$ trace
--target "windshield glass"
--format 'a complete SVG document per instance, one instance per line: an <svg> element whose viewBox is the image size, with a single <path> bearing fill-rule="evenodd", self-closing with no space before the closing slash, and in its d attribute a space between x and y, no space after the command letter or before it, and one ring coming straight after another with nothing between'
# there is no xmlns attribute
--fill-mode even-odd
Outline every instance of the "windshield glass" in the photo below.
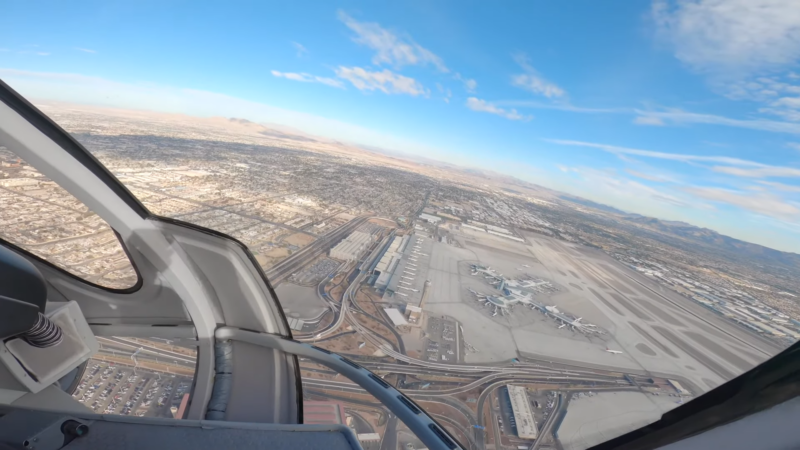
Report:
<svg viewBox="0 0 800 450"><path fill-rule="evenodd" d="M350 357L408 394L468 449L537 448L582 449L640 427L767 360L800 338L800 80L796 4L778 1L761 5L735 0L656 0L649 2L579 2L570 8L557 2L466 5L460 2L288 4L281 7L159 3L130 5L54 4L44 8L23 3L7 4L0 19L0 77L70 133L97 158L152 212L226 233L247 245L275 288L295 338ZM367 448L420 448L421 442L351 383L308 361L300 361L308 410L336 403ZM17 169L10 159L0 166L0 179ZM0 223L15 223L14 210L1 210Z"/></svg>

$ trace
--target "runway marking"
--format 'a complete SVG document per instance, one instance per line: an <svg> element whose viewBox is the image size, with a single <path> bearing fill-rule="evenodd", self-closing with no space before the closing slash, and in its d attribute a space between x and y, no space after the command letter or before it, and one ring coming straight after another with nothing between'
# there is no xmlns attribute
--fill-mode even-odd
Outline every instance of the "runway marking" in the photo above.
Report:
<svg viewBox="0 0 800 450"><path fill-rule="evenodd" d="M598 278L591 274L588 270L588 268L583 268L583 269L579 266L577 266L578 271L595 283L598 286L602 288L608 288L608 286L602 281Z"/></svg>
<svg viewBox="0 0 800 450"><path fill-rule="evenodd" d="M624 317L626 315L625 314L621 312L618 308L609 302L604 298L596 291L592 288L590 287L588 288L595 296L599 300L606 306L613 311L619 315Z"/></svg>
<svg viewBox="0 0 800 450"><path fill-rule="evenodd" d="M666 347L663 343L659 341L652 336L646 331L633 322L627 322L631 327L646 339L661 350L666 353L670 356L674 358L679 358L677 354L673 352L670 348Z"/></svg>
<svg viewBox="0 0 800 450"><path fill-rule="evenodd" d="M577 290L583 291L583 288L580 286L574 283L569 283L569 285L573 287L579 289Z"/></svg>
<svg viewBox="0 0 800 450"><path fill-rule="evenodd" d="M630 302L619 295L615 292L611 292L610 295L618 302L640 319L649 322L653 322L652 318L644 313L636 307Z"/></svg>
<svg viewBox="0 0 800 450"><path fill-rule="evenodd" d="M687 320L697 327L697 328L702 330L713 335L718 338L728 341L731 337L722 333L702 322L686 316L685 320Z"/></svg>
<svg viewBox="0 0 800 450"><path fill-rule="evenodd" d="M616 289L622 292L627 295L634 295L634 292L630 289L624 284L617 280L612 278L610 282Z"/></svg>
<svg viewBox="0 0 800 450"><path fill-rule="evenodd" d="M749 370L755 366L755 364L747 361L715 342L707 338L707 337L691 331L687 331L683 333L707 349L722 357L744 371Z"/></svg>
<svg viewBox="0 0 800 450"><path fill-rule="evenodd" d="M475 247L481 249L488 250L495 253L499 253L505 255L528 260L532 259L530 253L523 253L500 248L494 247L487 245L467 240L465 240L465 244L469 247Z"/></svg>
<svg viewBox="0 0 800 450"><path fill-rule="evenodd" d="M677 319L665 311L652 304L646 300L642 299L637 299L639 305L643 306L652 313L661 319L665 321L674 326L684 327L685 325L677 320Z"/></svg>
<svg viewBox="0 0 800 450"><path fill-rule="evenodd" d="M727 342L728 346L735 350L740 352L748 357L756 363L753 364L759 364L765 361L769 358L751 352L738 346L731 342Z"/></svg>
<svg viewBox="0 0 800 450"><path fill-rule="evenodd" d="M734 374L716 362L700 352L693 346L686 343L669 330L666 329L659 326L653 326L654 331L655 330L673 344L718 375L722 377L726 381L734 378Z"/></svg>

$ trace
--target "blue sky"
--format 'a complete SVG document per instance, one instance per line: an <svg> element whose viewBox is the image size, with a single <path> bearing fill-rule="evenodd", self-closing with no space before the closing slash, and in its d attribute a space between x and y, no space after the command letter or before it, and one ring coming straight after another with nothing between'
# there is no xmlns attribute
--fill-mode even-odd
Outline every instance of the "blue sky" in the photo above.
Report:
<svg viewBox="0 0 800 450"><path fill-rule="evenodd" d="M800 11L788 0L721 0L587 1L561 2L296 2L276 3L134 2L128 5L105 2L5 2L0 20L0 77L27 97L200 115L236 117L291 126L311 133L497 171L624 209L665 219L682 220L777 249L800 252Z"/></svg>

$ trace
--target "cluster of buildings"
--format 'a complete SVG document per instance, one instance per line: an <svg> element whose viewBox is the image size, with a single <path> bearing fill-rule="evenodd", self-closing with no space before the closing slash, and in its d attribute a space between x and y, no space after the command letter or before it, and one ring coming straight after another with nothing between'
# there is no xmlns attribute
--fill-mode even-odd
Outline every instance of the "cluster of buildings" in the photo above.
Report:
<svg viewBox="0 0 800 450"><path fill-rule="evenodd" d="M672 268L665 264L624 255L616 254L615 258L620 259L634 269L646 275L717 314L757 334L769 337L778 341L790 344L800 339L800 321L785 313L767 304L736 285L720 286L705 280L700 280L691 274L681 270ZM752 288L756 286L748 285Z"/></svg>
<svg viewBox="0 0 800 450"><path fill-rule="evenodd" d="M336 259L344 261L357 261L365 251L371 246L374 241L372 234L362 231L356 230L330 250L330 257Z"/></svg>
<svg viewBox="0 0 800 450"><path fill-rule="evenodd" d="M0 238L20 247L85 280L105 287L121 289L128 288L136 284L137 276L117 237L105 222L74 197L9 151L0 148Z"/></svg>
<svg viewBox="0 0 800 450"><path fill-rule="evenodd" d="M470 264L471 276L482 276L490 286L500 292L496 294L485 294L468 288L478 302L492 308L492 316L509 314L515 305L522 304L539 311L545 315L550 317L560 324L559 328L568 327L573 330L588 334L605 334L596 325L585 322L580 318L559 310L556 306L548 305L535 300L534 296L548 295L557 292L558 288L548 281L534 278L520 279L506 278L491 268L478 264Z"/></svg>

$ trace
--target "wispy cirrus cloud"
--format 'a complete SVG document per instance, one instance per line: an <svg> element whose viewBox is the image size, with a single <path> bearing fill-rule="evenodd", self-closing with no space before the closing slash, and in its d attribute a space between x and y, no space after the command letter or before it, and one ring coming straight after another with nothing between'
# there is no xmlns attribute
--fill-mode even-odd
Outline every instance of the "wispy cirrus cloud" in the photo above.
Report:
<svg viewBox="0 0 800 450"><path fill-rule="evenodd" d="M800 169L788 167L772 166L763 166L752 168L748 168L724 166L715 166L711 168L715 172L742 177L753 178L783 178L800 177Z"/></svg>
<svg viewBox="0 0 800 450"><path fill-rule="evenodd" d="M379 91L389 94L405 94L413 96L426 96L430 93L423 85L416 80L412 78L397 74L387 69L380 71L370 71L360 67L344 67L340 66L335 70L338 77L347 80L356 88L363 91Z"/></svg>
<svg viewBox="0 0 800 450"><path fill-rule="evenodd" d="M507 109L501 108L489 102L473 97L469 97L467 100L466 105L470 110L478 112L483 112L500 116L510 120L529 120L533 117L519 114L515 109Z"/></svg>
<svg viewBox="0 0 800 450"><path fill-rule="evenodd" d="M696 69L708 72L734 72L747 73L794 64L800 57L800 8L795 0L657 0L653 2L652 12L659 34L674 46L675 57Z"/></svg>
<svg viewBox="0 0 800 450"><path fill-rule="evenodd" d="M453 76L454 79L461 82L468 93L475 93L478 84L476 80L464 77L459 73L455 73Z"/></svg>
<svg viewBox="0 0 800 450"><path fill-rule="evenodd" d="M757 214L760 214L781 220L796 220L800 215L800 208L796 205L770 193L766 192L747 192L715 187L688 187L683 190L690 194L716 203L729 205L741 208Z"/></svg>
<svg viewBox="0 0 800 450"><path fill-rule="evenodd" d="M763 167L767 166L760 163L732 157L722 156L697 155L662 152L624 147L597 143L569 140L555 139L545 139L545 141L560 145L575 146L593 148L599 149L614 154L630 155L667 160L685 162L702 162L726 164L742 166Z"/></svg>
<svg viewBox="0 0 800 450"><path fill-rule="evenodd" d="M664 111L652 111L636 110L636 112L643 122L639 124L649 124L648 121L676 124L700 124L715 125L789 134L800 134L800 123L787 122L764 119L751 119L747 120L730 118L718 115L695 113L675 109Z"/></svg>
<svg viewBox="0 0 800 450"><path fill-rule="evenodd" d="M652 173L646 173L639 171L630 169L626 169L626 172L638 178L656 182L662 182L673 183L677 181L670 177L658 174Z"/></svg>
<svg viewBox="0 0 800 450"><path fill-rule="evenodd" d="M760 180L756 182L769 187L770 187L779 191L785 192L800 193L800 185L791 185L778 182Z"/></svg>
<svg viewBox="0 0 800 450"><path fill-rule="evenodd" d="M546 80L535 70L531 64L528 56L523 53L514 54L514 59L526 73L512 75L511 80L512 85L536 94L544 96L548 98L555 98L565 96L565 91L557 85Z"/></svg>
<svg viewBox="0 0 800 450"><path fill-rule="evenodd" d="M500 100L495 102L496 105L501 106L515 107L537 109L555 110L569 112L592 114L635 114L634 108L601 108L577 106L563 101L554 103L531 100Z"/></svg>
<svg viewBox="0 0 800 450"><path fill-rule="evenodd" d="M86 48L76 47L73 49L81 52L93 54L97 53L95 50Z"/></svg>
<svg viewBox="0 0 800 450"><path fill-rule="evenodd" d="M584 147L599 149L617 155L629 155L688 163L700 163L723 164L711 166L710 170L723 174L749 178L777 178L800 177L800 168L770 165L734 157L711 155L701 155L661 152L580 141L553 139L545 139L545 141L560 145Z"/></svg>
<svg viewBox="0 0 800 450"><path fill-rule="evenodd" d="M402 36L384 28L377 23L369 22L361 22L340 10L337 15L340 21L355 33L354 42L367 47L375 51L372 62L377 65L387 64L397 68L408 65L431 65L441 72L448 73L449 69L441 58L429 50L416 43L410 36Z"/></svg>
<svg viewBox="0 0 800 450"><path fill-rule="evenodd" d="M654 116L638 116L634 118L633 123L638 125L659 126L664 126L665 122L661 118Z"/></svg>
<svg viewBox="0 0 800 450"><path fill-rule="evenodd" d="M295 48L297 57L300 58L308 54L309 52L306 47L299 43L295 41L291 42L292 46Z"/></svg>
<svg viewBox="0 0 800 450"><path fill-rule="evenodd" d="M311 83L317 83L342 89L344 88L344 84L340 80L312 75L305 73L299 73L283 72L272 70L271 73L275 77L288 79L288 80Z"/></svg>
<svg viewBox="0 0 800 450"><path fill-rule="evenodd" d="M609 171L599 170L592 168L580 167L558 166L562 172L578 174L581 178L595 189L613 197L620 201L627 199L636 199L640 201L655 201L679 208L687 208L708 209L708 205L696 202L680 193L674 193L648 186L639 182L619 175L616 171Z"/></svg>

